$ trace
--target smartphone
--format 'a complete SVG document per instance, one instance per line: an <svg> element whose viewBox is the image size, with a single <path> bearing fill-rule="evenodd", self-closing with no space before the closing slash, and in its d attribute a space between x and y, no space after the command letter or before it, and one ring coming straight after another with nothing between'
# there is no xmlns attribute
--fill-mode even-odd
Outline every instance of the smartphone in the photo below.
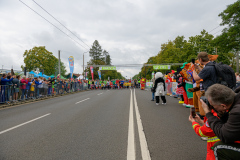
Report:
<svg viewBox="0 0 240 160"><path fill-rule="evenodd" d="M195 64L195 59L192 59L192 63Z"/></svg>
<svg viewBox="0 0 240 160"><path fill-rule="evenodd" d="M196 115L195 109L193 106L191 109L191 114L194 119Z"/></svg>

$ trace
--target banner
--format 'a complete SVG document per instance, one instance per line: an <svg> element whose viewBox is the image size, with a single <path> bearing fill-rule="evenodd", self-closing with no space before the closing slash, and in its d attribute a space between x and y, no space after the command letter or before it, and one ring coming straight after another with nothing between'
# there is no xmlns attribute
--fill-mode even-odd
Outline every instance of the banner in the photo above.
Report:
<svg viewBox="0 0 240 160"><path fill-rule="evenodd" d="M153 84L153 82L146 82L146 88L152 88Z"/></svg>
<svg viewBox="0 0 240 160"><path fill-rule="evenodd" d="M94 80L94 76L93 67L91 65L90 69L92 77L92 80Z"/></svg>
<svg viewBox="0 0 240 160"><path fill-rule="evenodd" d="M160 69L166 69L166 70L171 68L171 65L155 65L154 64L153 69L157 69L155 70Z"/></svg>
<svg viewBox="0 0 240 160"><path fill-rule="evenodd" d="M107 66L105 67L99 67L99 70L116 70L116 66Z"/></svg>
<svg viewBox="0 0 240 160"><path fill-rule="evenodd" d="M176 92L178 83L176 82L172 82L172 95L176 96L177 95Z"/></svg>
<svg viewBox="0 0 240 160"><path fill-rule="evenodd" d="M101 72L102 71L98 70L99 79L101 79Z"/></svg>
<svg viewBox="0 0 240 160"><path fill-rule="evenodd" d="M71 80L72 79L74 67L74 57L72 56L71 55L68 59L69 63L70 71Z"/></svg>

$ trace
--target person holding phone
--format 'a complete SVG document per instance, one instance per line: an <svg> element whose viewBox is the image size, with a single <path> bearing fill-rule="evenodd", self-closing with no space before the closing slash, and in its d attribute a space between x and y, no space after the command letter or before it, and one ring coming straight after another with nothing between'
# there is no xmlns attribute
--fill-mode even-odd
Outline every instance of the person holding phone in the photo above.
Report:
<svg viewBox="0 0 240 160"><path fill-rule="evenodd" d="M215 160L215 157L214 152L212 148L216 142L220 141L220 139L218 138L210 127L208 123L208 121L206 117L205 116L203 121L196 113L192 110L196 108L190 108L190 112L189 121L192 122L192 126L196 134L201 137L208 137L207 144L207 153L206 160ZM217 116L217 114L212 108L211 112L212 112L214 116Z"/></svg>

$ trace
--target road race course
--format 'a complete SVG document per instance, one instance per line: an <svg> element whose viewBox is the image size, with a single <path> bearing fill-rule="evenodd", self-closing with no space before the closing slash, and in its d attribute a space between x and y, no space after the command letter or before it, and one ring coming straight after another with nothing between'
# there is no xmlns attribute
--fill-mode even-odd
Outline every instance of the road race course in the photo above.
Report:
<svg viewBox="0 0 240 160"><path fill-rule="evenodd" d="M66 160L127 160L139 159L166 160L203 160L206 156L206 141L202 141L195 133L188 119L190 111L182 105L178 104L178 99L171 97L167 97L167 105L161 105L156 106L155 102L151 101L151 92L137 89L125 89L121 90L97 90L82 92L37 102L0 110L0 160L43 160L47 159Z"/></svg>

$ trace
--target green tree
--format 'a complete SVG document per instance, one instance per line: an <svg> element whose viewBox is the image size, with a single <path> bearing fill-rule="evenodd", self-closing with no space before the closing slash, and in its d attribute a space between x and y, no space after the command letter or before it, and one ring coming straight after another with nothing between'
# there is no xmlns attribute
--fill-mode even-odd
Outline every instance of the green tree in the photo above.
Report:
<svg viewBox="0 0 240 160"><path fill-rule="evenodd" d="M55 67L58 61L58 60L52 53L45 49L45 46L42 46L38 47L34 47L28 51L28 50L25 51L23 55L24 59L24 62L27 69L27 71L36 71L37 68L41 70L44 70L44 74L49 75L51 75L55 73ZM21 66L22 68L23 70L23 66Z"/></svg>
<svg viewBox="0 0 240 160"><path fill-rule="evenodd" d="M89 52L89 55L93 61L100 60L104 60L103 56L102 49L98 41L96 40L95 40L92 46L92 47Z"/></svg>
<svg viewBox="0 0 240 160"><path fill-rule="evenodd" d="M214 41L214 42L218 49L218 53L219 57L218 60L222 61L223 63L230 64L235 70L236 64L236 59L238 52L236 52L240 50L240 0L239 0L234 3L230 5L228 5L226 9L218 15L222 18L222 23L219 25L225 26L223 25L227 26L222 30L222 34L221 35L216 37Z"/></svg>
<svg viewBox="0 0 240 160"><path fill-rule="evenodd" d="M66 76L66 72L67 72L66 68L63 62L61 60L60 62L60 68L61 74L62 76ZM55 68L55 75L57 75L59 73L58 60L57 61Z"/></svg>
<svg viewBox="0 0 240 160"><path fill-rule="evenodd" d="M103 56L105 57L105 61L106 65L111 65L111 59L109 54L105 49L103 52Z"/></svg>

